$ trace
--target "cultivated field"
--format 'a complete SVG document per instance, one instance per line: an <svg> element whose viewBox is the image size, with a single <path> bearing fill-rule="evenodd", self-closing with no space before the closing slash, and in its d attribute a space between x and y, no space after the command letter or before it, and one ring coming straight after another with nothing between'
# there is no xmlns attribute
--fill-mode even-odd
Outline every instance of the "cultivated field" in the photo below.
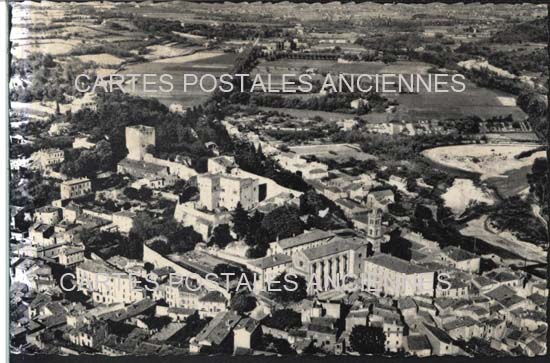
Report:
<svg viewBox="0 0 550 363"><path fill-rule="evenodd" d="M537 146L531 145L461 145L440 147L426 150L422 152L424 156L440 164L449 167L480 174L482 180L492 177L504 177L507 172L527 166L531 166L536 158L545 157L545 151L536 152L531 156L517 160L513 157L524 151L530 150Z"/></svg>
<svg viewBox="0 0 550 363"><path fill-rule="evenodd" d="M545 151L537 152L530 156L518 160L513 157L517 155L521 152L533 149L537 145L529 144L510 145L463 145L442 147L426 150L422 154L430 160L438 165L452 169L478 174L482 180L498 190L499 195L504 198L520 194L528 187L527 176L530 172L535 159L545 157ZM466 191L462 194L464 199L468 199L468 195L475 195L476 193L472 191Z"/></svg>
<svg viewBox="0 0 550 363"><path fill-rule="evenodd" d="M331 159L340 162L346 161L352 158L359 160L377 159L376 157L362 151L358 145L354 144L329 144L327 145L306 145L289 147L293 152L301 156L314 156L320 159Z"/></svg>
<svg viewBox="0 0 550 363"><path fill-rule="evenodd" d="M77 56L78 59L83 62L94 62L98 64L98 65L115 67L118 66L126 60L106 53L102 53L100 54L93 54Z"/></svg>
<svg viewBox="0 0 550 363"><path fill-rule="evenodd" d="M409 94L387 93L383 95L397 101L396 117L405 120L414 120L437 119L441 120L461 118L467 116L478 116L482 118L489 118L495 116L505 116L512 115L513 119L522 120L526 118L525 114L515 103L515 98L511 95L502 92L479 87L470 81L465 81L466 88L464 92L445 92L438 93L422 90L417 94ZM270 74L275 75L275 82L283 73L294 73L299 74L308 69L314 69L318 72L312 78L324 80L324 75L329 74L335 75L344 73L355 74L402 74L406 76L412 74L421 74L427 82L428 70L433 67L427 63L419 62L400 61L390 64L378 62L339 63L335 61L316 60L279 59L281 60L261 62L253 72L264 74ZM450 84L444 88L450 91Z"/></svg>
<svg viewBox="0 0 550 363"><path fill-rule="evenodd" d="M211 74L217 77L224 73L231 72L236 55L231 53L206 51L204 52L196 52L190 55L181 56L132 65L119 72L122 74L142 73L161 74L169 74L173 77L171 81L174 87L172 91L168 93L158 92L143 92L142 85L138 82L136 86L136 90L135 94L144 97L152 97L156 98L165 105L169 106L174 103L178 104L185 108L199 104L205 101L210 95L210 93L204 92L199 85L191 86L185 91L184 88L184 74L196 74L199 78L205 74ZM205 78L203 88L208 89L212 88L213 82L211 78Z"/></svg>

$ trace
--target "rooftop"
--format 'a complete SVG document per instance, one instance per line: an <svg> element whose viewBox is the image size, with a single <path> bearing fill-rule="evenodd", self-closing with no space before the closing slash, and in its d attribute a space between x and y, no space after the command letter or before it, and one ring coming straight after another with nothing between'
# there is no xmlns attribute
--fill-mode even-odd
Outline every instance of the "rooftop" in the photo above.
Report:
<svg viewBox="0 0 550 363"><path fill-rule="evenodd" d="M479 256L454 246L448 246L441 251L447 256L453 260L458 262L463 261L479 258Z"/></svg>
<svg viewBox="0 0 550 363"><path fill-rule="evenodd" d="M88 259L88 260L83 261L77 268L91 272L100 273L114 273L118 271L108 266L107 264L93 260Z"/></svg>
<svg viewBox="0 0 550 363"><path fill-rule="evenodd" d="M363 244L347 239L338 239L326 244L319 246L303 250L304 255L310 260L318 259L323 257L340 253L346 251L351 250L355 250L363 246Z"/></svg>
<svg viewBox="0 0 550 363"><path fill-rule="evenodd" d="M223 342L240 320L240 316L235 312L230 310L225 312L220 313L213 318L203 329L200 333L196 335L197 342L206 341L213 345L219 345Z"/></svg>
<svg viewBox="0 0 550 363"><path fill-rule="evenodd" d="M516 295L515 290L514 290L507 286L503 285L502 285L484 294L488 297L492 299L500 302L509 297Z"/></svg>
<svg viewBox="0 0 550 363"><path fill-rule="evenodd" d="M434 326L428 324L424 324L424 325L429 332L433 334L436 338L442 342L449 344L453 344L453 339L444 331Z"/></svg>
<svg viewBox="0 0 550 363"><path fill-rule="evenodd" d="M144 161L125 158L117 164L125 168L129 168L139 170L143 170L144 173L149 174L157 174L167 169L166 167L156 164Z"/></svg>
<svg viewBox="0 0 550 363"><path fill-rule="evenodd" d="M218 302L225 303L226 301L225 297L220 293L216 291L210 291L200 299L200 301L205 302Z"/></svg>
<svg viewBox="0 0 550 363"><path fill-rule="evenodd" d="M74 185L83 183L88 182L90 182L90 179L89 179L85 177L81 178L77 178L65 181L60 184L67 186L68 185Z"/></svg>
<svg viewBox="0 0 550 363"><path fill-rule="evenodd" d="M392 190L388 189L384 190L380 190L374 191L369 192L369 195L373 195L375 198L382 197L387 197L394 196L394 194Z"/></svg>
<svg viewBox="0 0 550 363"><path fill-rule="evenodd" d="M347 208L364 208L361 204L353 200L346 198L340 198L335 201L336 204L342 205Z"/></svg>
<svg viewBox="0 0 550 363"><path fill-rule="evenodd" d="M235 330L240 329L244 329L248 332L250 333L254 331L260 324L260 322L259 321L249 317L245 317L247 318L244 318L236 325Z"/></svg>
<svg viewBox="0 0 550 363"><path fill-rule="evenodd" d="M155 129L154 127L143 125L136 125L132 126L128 126L125 128L129 129L133 129L141 131L148 131L146 132L154 131Z"/></svg>
<svg viewBox="0 0 550 363"><path fill-rule="evenodd" d="M283 254L276 254L254 260L249 262L253 265L261 269L266 269L284 264L291 263L292 259L290 256Z"/></svg>
<svg viewBox="0 0 550 363"><path fill-rule="evenodd" d="M312 230L312 231L298 235L298 236L288 238L278 241L279 246L284 249L296 247L306 244L326 239L334 238L334 233L320 230Z"/></svg>
<svg viewBox="0 0 550 363"><path fill-rule="evenodd" d="M431 350L431 345L425 335L408 335L407 340L408 346L411 351Z"/></svg>
<svg viewBox="0 0 550 363"><path fill-rule="evenodd" d="M413 264L405 260L403 260L387 254L379 254L366 259L366 261L397 272L402 273L409 274L422 273L426 273L433 272L421 266Z"/></svg>

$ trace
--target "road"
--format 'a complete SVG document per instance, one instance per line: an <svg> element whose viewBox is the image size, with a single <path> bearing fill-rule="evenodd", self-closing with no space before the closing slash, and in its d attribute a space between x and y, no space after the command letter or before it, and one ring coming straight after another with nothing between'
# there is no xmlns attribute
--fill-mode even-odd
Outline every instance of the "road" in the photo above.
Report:
<svg viewBox="0 0 550 363"><path fill-rule="evenodd" d="M506 234L497 234L488 229L486 225L487 216L481 216L483 217L470 221L465 227L459 231L465 236L477 237L484 240L488 243L498 247L504 248L530 261L546 263L546 252L542 250L542 248L530 243L517 240L512 236L506 236Z"/></svg>

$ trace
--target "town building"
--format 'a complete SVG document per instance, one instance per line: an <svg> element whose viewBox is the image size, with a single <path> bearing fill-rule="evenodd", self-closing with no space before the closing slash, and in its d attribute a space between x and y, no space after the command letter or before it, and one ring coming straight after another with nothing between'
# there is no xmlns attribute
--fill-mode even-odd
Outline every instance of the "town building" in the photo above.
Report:
<svg viewBox="0 0 550 363"><path fill-rule="evenodd" d="M137 284L135 277L111 267L102 261L92 260L85 260L76 267L77 286L86 293L92 296L93 301L98 304L109 304L121 302L127 304L138 301L145 298L145 289Z"/></svg>
<svg viewBox="0 0 550 363"><path fill-rule="evenodd" d="M61 210L62 209L48 205L43 207L36 209L34 213L34 221L45 224L52 225L56 224L60 221L62 216Z"/></svg>
<svg viewBox="0 0 550 363"><path fill-rule="evenodd" d="M31 168L38 170L44 170L51 167L55 165L61 164L64 160L64 151L56 148L50 148L48 149L42 149L36 152L31 155Z"/></svg>
<svg viewBox="0 0 550 363"><path fill-rule="evenodd" d="M367 240L372 246L373 252L377 253L381 251L381 245L384 241L384 238L382 224L382 218L383 214L382 210L376 208L367 214L367 226L366 230L367 236Z"/></svg>
<svg viewBox="0 0 550 363"><path fill-rule="evenodd" d="M298 251L319 246L327 243L335 237L336 235L332 232L313 229L297 236L279 240L271 243L270 248L271 253L276 254L285 254L291 256Z"/></svg>
<svg viewBox="0 0 550 363"><path fill-rule="evenodd" d="M202 174L197 177L197 181L200 194L200 206L205 208L211 211L220 208L224 208L228 210L234 210L239 203L246 211L253 208L259 203L258 184L257 180L250 178L240 178L225 174Z"/></svg>
<svg viewBox="0 0 550 363"><path fill-rule="evenodd" d="M82 246L65 246L60 249L59 254L59 263L64 266L69 267L73 266L85 260L84 254L85 248Z"/></svg>
<svg viewBox="0 0 550 363"><path fill-rule="evenodd" d="M366 244L356 239L338 239L325 244L297 251L292 254L292 261L293 271L303 276L307 282L308 292L311 295L318 291L325 291L341 288L347 284L349 280L353 280L358 279L363 269L363 263L366 256Z"/></svg>
<svg viewBox="0 0 550 363"><path fill-rule="evenodd" d="M364 266L363 286L369 291L379 295L382 294L392 296L396 298L421 295L434 296L434 283L435 275L432 271L404 260L385 254L378 254L366 259Z"/></svg>
<svg viewBox="0 0 550 363"><path fill-rule="evenodd" d="M204 329L191 339L189 347L189 351L192 353L231 353L234 347L233 330L242 318L234 311L226 311L218 314L210 321Z"/></svg>
<svg viewBox="0 0 550 363"><path fill-rule="evenodd" d="M92 185L91 181L87 178L75 178L77 179L72 179L61 183L60 188L61 199L63 200L76 198L84 196L90 194L92 191Z"/></svg>
<svg viewBox="0 0 550 363"><path fill-rule="evenodd" d="M448 246L442 250L441 257L442 261L449 264L455 268L464 271L472 273L479 273L480 268L480 264L481 258L474 254L464 250L458 247L452 246Z"/></svg>
<svg viewBox="0 0 550 363"><path fill-rule="evenodd" d="M304 159L296 153L287 152L285 153L281 153L273 157L279 164L283 168L302 177L307 180L317 180L328 177L328 166L322 163L313 161L308 161Z"/></svg>
<svg viewBox="0 0 550 363"><path fill-rule="evenodd" d="M234 350L241 349L254 349L258 347L260 343L262 335L260 327L260 322L250 317L246 317L241 320L234 328Z"/></svg>

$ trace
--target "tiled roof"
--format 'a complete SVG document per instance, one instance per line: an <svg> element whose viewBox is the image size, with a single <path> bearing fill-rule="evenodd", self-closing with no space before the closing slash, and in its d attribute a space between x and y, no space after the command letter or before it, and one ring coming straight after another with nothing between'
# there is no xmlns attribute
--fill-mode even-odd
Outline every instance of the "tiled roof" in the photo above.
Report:
<svg viewBox="0 0 550 363"><path fill-rule="evenodd" d="M276 254L254 260L249 262L253 265L261 269L265 269L280 265L285 264L291 263L292 259L290 256L283 254Z"/></svg>
<svg viewBox="0 0 550 363"><path fill-rule="evenodd" d="M292 248L306 244L311 243L325 239L329 239L334 237L334 233L320 230L312 230L312 231L298 235L298 236L288 238L278 241L279 246L284 249Z"/></svg>
<svg viewBox="0 0 550 363"><path fill-rule="evenodd" d="M479 256L454 246L448 246L441 251L450 258L455 261L463 261L470 260L475 258L479 258Z"/></svg>
<svg viewBox="0 0 550 363"><path fill-rule="evenodd" d="M424 335L409 335L407 338L408 348L412 351L431 350L431 346L426 336Z"/></svg>
<svg viewBox="0 0 550 363"><path fill-rule="evenodd" d="M386 268L400 273L410 274L421 273L427 273L431 271L421 266L413 264L405 260L400 259L387 254L379 254L366 259L366 262L372 263Z"/></svg>
<svg viewBox="0 0 550 363"><path fill-rule="evenodd" d="M220 345L230 333L240 320L240 316L236 312L232 311L227 311L221 313L214 317L214 319L207 324L200 333L196 335L196 340L199 342L206 340L213 345Z"/></svg>
<svg viewBox="0 0 550 363"><path fill-rule="evenodd" d="M200 299L200 301L215 302L220 302L225 303L226 301L225 297L220 293L216 291L210 291Z"/></svg>
<svg viewBox="0 0 550 363"><path fill-rule="evenodd" d="M243 319L236 325L235 330L240 329L244 329L248 332L250 333L254 331L260 324L260 322L259 321L249 317L247 317Z"/></svg>
<svg viewBox="0 0 550 363"><path fill-rule="evenodd" d="M339 239L323 245L307 249L302 251L309 260L313 260L350 250L355 250L363 246L360 243L346 239Z"/></svg>

